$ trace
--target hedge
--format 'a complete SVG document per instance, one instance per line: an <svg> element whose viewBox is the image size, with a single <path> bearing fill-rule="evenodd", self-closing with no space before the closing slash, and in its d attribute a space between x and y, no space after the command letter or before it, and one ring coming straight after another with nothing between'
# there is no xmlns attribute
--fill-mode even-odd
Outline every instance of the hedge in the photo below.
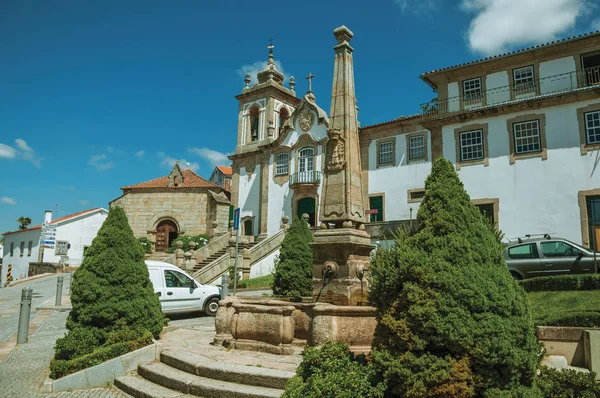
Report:
<svg viewBox="0 0 600 398"><path fill-rule="evenodd" d="M552 316L550 316L544 319L540 326L552 326L575 327L600 327L600 311L595 311L592 310L588 311L577 311L562 313Z"/></svg>
<svg viewBox="0 0 600 398"><path fill-rule="evenodd" d="M558 370L543 366L537 378L537 385L543 397L580 398L593 398L600 397L600 384L596 380L596 373L592 372L579 372L575 370L569 369Z"/></svg>
<svg viewBox="0 0 600 398"><path fill-rule="evenodd" d="M589 290L600 290L600 274L575 274L571 275L561 275L544 277L540 277L518 281L527 292L550 291L566 291Z"/></svg>

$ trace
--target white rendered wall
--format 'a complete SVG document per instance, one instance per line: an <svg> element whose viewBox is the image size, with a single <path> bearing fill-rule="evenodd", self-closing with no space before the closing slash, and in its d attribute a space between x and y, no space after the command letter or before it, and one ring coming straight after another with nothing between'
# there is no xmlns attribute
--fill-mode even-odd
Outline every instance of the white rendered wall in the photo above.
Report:
<svg viewBox="0 0 600 398"><path fill-rule="evenodd" d="M575 72L576 70L575 58L572 56L539 63L540 93L543 94L550 92L555 92L562 89L569 89L577 87L577 80Z"/></svg>
<svg viewBox="0 0 600 398"><path fill-rule="evenodd" d="M458 171L460 177L472 199L499 198L499 226L509 239L531 233L550 233L582 244L580 214L577 191L600 188L600 170L597 166L597 152L592 151L583 157L580 153L579 129L576 109L599 101L594 100L501 116L475 122L488 124L489 166L478 165L464 166ZM546 116L546 136L548 151L548 159L543 161L540 157L518 160L512 166L509 162L509 139L506 120L520 115L543 112ZM456 152L454 138L454 129L460 125L443 126L443 155L455 164Z"/></svg>
<svg viewBox="0 0 600 398"><path fill-rule="evenodd" d="M413 209L413 219L416 218L419 203L408 203L408 190L424 188L424 181L431 170L431 160L407 163L406 135L402 134L396 136L396 166L376 167L377 151L376 142L372 141L369 147L369 185L368 189L369 195L381 193L385 194L384 207L384 221L401 220L410 220L410 209ZM428 159L431 159L431 135L426 129L427 137Z"/></svg>
<svg viewBox="0 0 600 398"><path fill-rule="evenodd" d="M280 251L277 250L267 256L260 261L252 265L250 272L250 278L254 278L269 275L273 273L275 261L279 255Z"/></svg>
<svg viewBox="0 0 600 398"><path fill-rule="evenodd" d="M495 73L489 74L485 77L486 81L486 95L487 105L491 104L498 103L510 100L510 90L506 88L509 84L508 72L504 71Z"/></svg>
<svg viewBox="0 0 600 398"><path fill-rule="evenodd" d="M27 277L29 268L29 262L38 262L39 242L41 229L26 230L11 234L5 235L1 281L0 286L4 286L7 275L8 265L12 263L12 268L11 275L13 280L18 280ZM31 256L28 256L28 242L32 240L32 247ZM22 240L24 243L24 252L21 257L20 243ZM10 248L12 242L14 245L13 256L10 256Z"/></svg>
<svg viewBox="0 0 600 398"><path fill-rule="evenodd" d="M250 216L254 216L253 226L254 230L252 235L257 236L259 228L259 221L258 217L259 211L260 189L260 169L261 165L257 164L253 172L249 176L244 167L240 167L238 205L240 209L240 222L243 222L244 217Z"/></svg>
<svg viewBox="0 0 600 398"><path fill-rule="evenodd" d="M273 180L275 169L274 162L275 156L271 154L269 168L269 177L268 220L267 232L269 236L280 230L282 216L287 216L291 223L292 219L292 200L293 192L289 187L289 181L279 185Z"/></svg>

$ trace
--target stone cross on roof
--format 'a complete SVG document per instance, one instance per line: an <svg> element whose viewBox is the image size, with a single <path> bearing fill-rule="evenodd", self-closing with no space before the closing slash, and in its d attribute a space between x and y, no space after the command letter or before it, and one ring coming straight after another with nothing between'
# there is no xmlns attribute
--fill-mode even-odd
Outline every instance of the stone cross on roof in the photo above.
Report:
<svg viewBox="0 0 600 398"><path fill-rule="evenodd" d="M316 76L311 73L309 73L309 74L306 78L308 81L308 89L307 93L312 93L312 78L313 78Z"/></svg>

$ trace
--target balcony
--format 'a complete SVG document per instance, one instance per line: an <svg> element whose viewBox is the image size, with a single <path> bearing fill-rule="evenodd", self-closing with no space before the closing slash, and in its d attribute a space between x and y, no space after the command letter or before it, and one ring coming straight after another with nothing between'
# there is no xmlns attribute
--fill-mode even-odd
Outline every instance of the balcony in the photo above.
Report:
<svg viewBox="0 0 600 398"><path fill-rule="evenodd" d="M430 120L481 109L491 108L497 106L527 101L533 99L549 97L554 95L586 90L600 87L600 66L547 77L533 81L494 88L485 91L481 94L472 94L462 97L458 96L440 100L435 99L427 103L421 104L421 120Z"/></svg>
<svg viewBox="0 0 600 398"><path fill-rule="evenodd" d="M290 187L299 187L305 185L318 185L321 181L321 171L306 171L304 172L299 172L293 173L290 177Z"/></svg>

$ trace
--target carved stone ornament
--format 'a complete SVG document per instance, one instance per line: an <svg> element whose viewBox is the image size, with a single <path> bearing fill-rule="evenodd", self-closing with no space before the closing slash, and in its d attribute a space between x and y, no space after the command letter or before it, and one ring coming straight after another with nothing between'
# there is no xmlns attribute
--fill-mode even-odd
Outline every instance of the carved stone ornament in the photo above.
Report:
<svg viewBox="0 0 600 398"><path fill-rule="evenodd" d="M307 132L311 129L314 120L314 116L312 112L309 110L305 108L300 114L298 117L298 124L302 131Z"/></svg>
<svg viewBox="0 0 600 398"><path fill-rule="evenodd" d="M255 161L253 160L249 161L246 162L245 169L246 173L250 175L254 172L256 165Z"/></svg>
<svg viewBox="0 0 600 398"><path fill-rule="evenodd" d="M329 130L328 133L329 137L329 141L327 151L327 170L339 170L343 169L346 163L345 158L345 143L343 139L339 130Z"/></svg>

